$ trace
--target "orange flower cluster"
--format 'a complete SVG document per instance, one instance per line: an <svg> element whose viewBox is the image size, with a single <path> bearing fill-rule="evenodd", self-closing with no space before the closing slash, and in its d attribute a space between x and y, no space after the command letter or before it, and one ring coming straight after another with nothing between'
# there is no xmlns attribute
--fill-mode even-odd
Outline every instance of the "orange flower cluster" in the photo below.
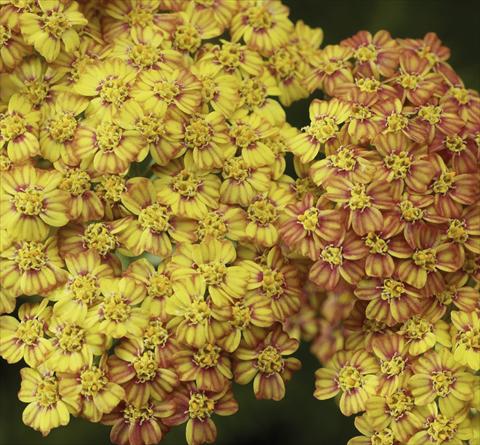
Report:
<svg viewBox="0 0 480 445"><path fill-rule="evenodd" d="M315 99L310 106L310 124L290 140L290 148L316 187L295 204L287 206L280 230L283 242L296 254L310 260L309 279L325 296L319 300L314 294L302 308L298 323L311 325L311 319L321 314L312 348L325 366L317 371L315 397L325 399L339 395L340 410L345 415L365 413L354 421L362 436L350 440L349 445L448 444L478 443L471 422L480 407L479 387L480 353L480 205L479 196L480 97L476 91L466 89L461 79L447 62L450 52L432 32L421 39L393 39L386 30L373 34L361 31L337 45L327 46L320 54L313 72L304 80L310 89L320 88L325 94L324 99Z"/></svg>

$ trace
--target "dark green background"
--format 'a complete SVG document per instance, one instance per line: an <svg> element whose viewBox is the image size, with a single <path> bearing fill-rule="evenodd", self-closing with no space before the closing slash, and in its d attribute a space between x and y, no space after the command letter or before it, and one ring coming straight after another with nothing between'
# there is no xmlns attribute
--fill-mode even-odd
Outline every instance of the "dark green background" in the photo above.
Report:
<svg viewBox="0 0 480 445"><path fill-rule="evenodd" d="M435 31L452 51L451 63L464 80L467 86L478 90L480 85L479 45L480 41L480 27L479 10L474 1L460 0L350 0L283 0L290 6L292 20L302 19L311 26L321 26L325 34L324 44L336 43L362 29L374 32L380 29L387 29L396 37L410 37L419 38L429 31ZM348 438L355 434L351 419L342 416L332 400L320 402L313 399L314 372L318 364L308 351L308 346L304 345L298 355L302 360L303 368L288 385L286 399L281 402L258 401L254 399L251 387L234 387L240 406L240 412L234 416L215 419L219 429L218 444L227 445L273 444L278 445L345 445ZM16 397L19 385L19 366L8 366L0 359L1 381L0 414L0 445L109 445L109 428L75 419L66 427L54 430L46 438L21 424L21 413L24 407ZM294 103L287 113L292 124L301 126L306 124L308 113L308 99ZM184 445L184 426L173 430L161 443L168 445Z"/></svg>

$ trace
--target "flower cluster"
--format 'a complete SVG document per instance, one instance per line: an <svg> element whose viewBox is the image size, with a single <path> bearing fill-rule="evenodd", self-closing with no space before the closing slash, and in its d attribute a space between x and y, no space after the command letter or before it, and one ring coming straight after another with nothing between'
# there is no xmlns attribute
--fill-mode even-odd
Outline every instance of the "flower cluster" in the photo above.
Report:
<svg viewBox="0 0 480 445"><path fill-rule="evenodd" d="M231 383L252 384L256 398L279 400L285 396L285 383L300 366L299 360L289 356L297 350L299 341L285 332L288 318L298 311L305 269L289 260L279 244L278 223L284 208L297 198L297 182L285 173L287 140L298 132L287 123L283 107L310 94L302 80L314 71L310 62L319 51L323 31L289 21L289 10L277 0L76 0L1 0L0 5L0 162L1 268L0 311L0 323L0 354L9 364L24 361L19 399L27 404L22 416L24 423L45 435L74 416L111 425L111 440L118 445L156 444L171 427L186 423L186 441L191 445L215 441L214 415L232 415L238 410Z"/></svg>
<svg viewBox="0 0 480 445"><path fill-rule="evenodd" d="M324 296L310 295L301 324L321 315L313 332L313 351L325 365L316 372L315 396L322 400L338 396L340 411L346 416L363 413L354 420L362 436L351 439L349 445L446 444L478 443L471 421L478 422L480 371L480 255L479 149L480 143L480 98L477 92L466 89L461 79L447 62L449 51L432 32L421 39L393 39L386 30L373 34L361 31L337 45L328 46L318 54L313 71L304 81L311 90L321 88L324 99L314 99L309 108L310 124L289 139L289 147L316 187L294 204L288 205L279 230L283 241L296 254L309 260L309 279Z"/></svg>

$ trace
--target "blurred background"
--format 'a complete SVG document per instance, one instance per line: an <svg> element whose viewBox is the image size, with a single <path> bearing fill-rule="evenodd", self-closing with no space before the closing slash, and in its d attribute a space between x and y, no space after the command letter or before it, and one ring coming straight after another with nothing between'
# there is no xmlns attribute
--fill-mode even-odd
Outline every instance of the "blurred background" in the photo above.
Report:
<svg viewBox="0 0 480 445"><path fill-rule="evenodd" d="M282 0L290 7L292 21L301 19L309 25L323 28L325 36L323 45L337 43L363 29L375 32L381 29L389 30L393 37L422 38L426 32L435 31L446 46L450 47L452 51L450 62L463 79L468 88L480 89L480 17L477 1L463 0ZM234 388L240 407L239 414L224 418L218 416L214 419L219 431L217 444L232 445L274 444L279 445L345 445L348 439L356 434L353 425L353 419L341 416L333 400L321 402L313 398L314 376L318 363L308 350L308 345L304 345L296 355L303 361L303 369L287 384L287 396L282 402L256 401L251 386ZM108 427L73 418L67 427L54 430L45 438L22 424L21 415L25 405L16 398L20 382L19 373L20 365L10 366L0 359L1 384L0 407L0 445L106 445L110 444ZM293 104L287 112L290 123L300 127L307 124L309 99ZM170 445L184 445L184 427L178 427L167 435L161 444Z"/></svg>

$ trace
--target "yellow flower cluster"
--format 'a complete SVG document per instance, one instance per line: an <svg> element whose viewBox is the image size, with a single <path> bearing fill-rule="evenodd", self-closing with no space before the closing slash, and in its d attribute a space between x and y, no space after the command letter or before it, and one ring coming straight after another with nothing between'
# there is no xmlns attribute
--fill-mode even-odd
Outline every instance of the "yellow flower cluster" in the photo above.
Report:
<svg viewBox="0 0 480 445"><path fill-rule="evenodd" d="M322 400L338 396L340 411L347 416L362 413L354 422L361 435L350 440L348 445L457 445L478 443L480 396L480 187L479 183L480 99L478 92L467 89L447 61L450 52L432 32L421 39L393 39L386 30L374 34L362 31L336 45L327 46L318 55L313 73L304 80L309 89L322 88L324 99L315 99L310 106L310 124L289 140L289 147L314 185L300 202L287 206L279 230L283 241L298 257L308 259L309 280L305 302L291 323L308 339L313 339L312 350L325 365L316 372L315 397Z"/></svg>
<svg viewBox="0 0 480 445"><path fill-rule="evenodd" d="M285 207L304 194L305 184L285 174L288 140L299 132L287 123L283 107L309 95L304 79L313 73L312 61L319 51L323 31L289 21L289 10L277 0L0 0L0 219L0 314L0 334L0 355L9 363L24 361L19 399L27 404L22 421L45 435L74 416L112 426L111 441L119 445L156 444L171 427L186 423L186 441L191 445L214 442L216 433L213 415L230 415L239 410L230 385L252 383L256 398L279 400L285 396L285 383L301 365L292 355L300 342L286 333L286 323L299 309L305 268L289 260L279 243L279 221Z"/></svg>

